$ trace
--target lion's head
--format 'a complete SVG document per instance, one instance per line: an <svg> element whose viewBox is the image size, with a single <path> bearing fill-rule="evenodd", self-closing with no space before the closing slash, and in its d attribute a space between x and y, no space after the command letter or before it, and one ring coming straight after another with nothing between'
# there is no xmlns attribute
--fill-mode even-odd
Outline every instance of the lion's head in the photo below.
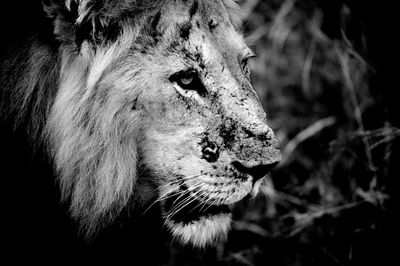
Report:
<svg viewBox="0 0 400 266"><path fill-rule="evenodd" d="M238 7L232 0L208 1L204 0L154 1L123 0L119 1L73 0L62 1L44 0L44 9L53 22L55 36L59 43L57 55L59 66L58 90L48 111L43 134L52 155L64 198L71 200L71 213L89 234L108 223L133 201L154 202L161 205L162 216L168 229L185 243L202 246L213 241L227 232L231 219L229 205L236 203L253 191L256 183L281 159L277 140L267 123L266 116L250 81L248 60L253 54L236 28Z"/></svg>

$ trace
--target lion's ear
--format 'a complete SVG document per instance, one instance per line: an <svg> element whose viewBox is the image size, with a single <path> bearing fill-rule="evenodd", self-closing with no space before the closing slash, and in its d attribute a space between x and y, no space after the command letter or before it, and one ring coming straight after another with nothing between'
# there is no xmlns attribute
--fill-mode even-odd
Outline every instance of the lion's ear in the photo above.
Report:
<svg viewBox="0 0 400 266"><path fill-rule="evenodd" d="M42 0L43 7L48 17L52 19L54 28L54 33L56 38L63 43L77 45L78 47L86 40L93 43L97 43L109 40L114 39L119 32L117 26L111 23L112 18L107 12L105 6L104 1L98 0Z"/></svg>

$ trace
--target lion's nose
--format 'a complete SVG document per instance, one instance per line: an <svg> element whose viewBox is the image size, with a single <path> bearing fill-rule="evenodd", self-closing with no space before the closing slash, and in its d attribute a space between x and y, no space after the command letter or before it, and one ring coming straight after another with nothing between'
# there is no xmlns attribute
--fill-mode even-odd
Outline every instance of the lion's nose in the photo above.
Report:
<svg viewBox="0 0 400 266"><path fill-rule="evenodd" d="M250 167L248 167L238 161L233 161L232 164L237 170L243 173L250 174L253 178L253 184L258 180L265 176L266 175L277 165L279 161L275 161L271 163L265 164L260 164Z"/></svg>

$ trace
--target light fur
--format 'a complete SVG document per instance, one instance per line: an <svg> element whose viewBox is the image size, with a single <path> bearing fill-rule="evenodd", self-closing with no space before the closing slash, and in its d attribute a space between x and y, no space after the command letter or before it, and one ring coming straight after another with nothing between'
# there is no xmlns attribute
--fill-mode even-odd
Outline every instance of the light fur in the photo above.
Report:
<svg viewBox="0 0 400 266"><path fill-rule="evenodd" d="M174 216L196 200L200 202L197 207L216 206L236 203L254 190L251 176L236 169L233 163L239 162L249 168L262 164L271 164L280 160L277 140L266 123L265 114L247 76L241 72L238 58L250 52L240 33L234 30L240 23L237 3L231 0L211 1L200 0L184 1L103 1L100 9L95 6L95 0L53 0L43 7L53 21L55 38L60 42L57 52L35 41L28 51L28 60L20 65L22 77L13 76L7 80L4 94L12 105L8 106L2 101L1 113L15 117L14 128L29 123L27 134L35 146L44 143L53 161L55 172L60 184L63 200L69 201L71 214L79 223L84 233L90 237L120 214L131 202L151 200L162 203L175 194L179 196L170 209L164 208L161 214L173 236L195 246L203 246L225 236L230 227L231 216L227 214L205 216L188 223L175 221ZM187 90L167 78L189 67L204 72L202 82L208 94L205 96L194 90ZM209 141L220 149L216 162L204 159L204 149ZM7 70L24 58L8 62ZM78 12L72 21L64 14Z"/></svg>

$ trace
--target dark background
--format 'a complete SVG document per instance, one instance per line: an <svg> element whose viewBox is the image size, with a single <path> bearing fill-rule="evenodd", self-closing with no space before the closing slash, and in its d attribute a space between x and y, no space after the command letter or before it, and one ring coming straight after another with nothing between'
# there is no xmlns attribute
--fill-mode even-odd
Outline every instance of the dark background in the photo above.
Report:
<svg viewBox="0 0 400 266"><path fill-rule="evenodd" d="M50 170L42 171L47 168L45 156L32 163L21 141L22 136L1 133L1 145L2 219L5 225L2 230L3 253L19 260L39 258L77 260L83 257L90 260L122 257L130 258L133 265L147 265L165 256L160 250L168 250L171 255L168 265L397 265L395 253L398 249L395 209L397 182L399 175L399 157L400 113L397 94L398 34L396 9L385 1L339 0L240 0L244 13L243 33L258 57L251 62L254 85L259 94L272 126L281 142L284 160L268 177L262 188L263 195L240 205L235 211L235 221L227 242L220 242L216 248L196 250L175 245L164 247L164 236L157 232L131 230L129 226L142 226L150 221L144 219L134 224L123 220L117 222L117 231L112 230L97 244L88 245L77 237L66 216L67 208L58 202L59 194ZM2 56L11 48L15 48L33 33L39 33L42 39L51 40L51 27L40 6L40 1L6 1L0 7L1 46ZM137 235L141 242L133 244L129 241Z"/></svg>

